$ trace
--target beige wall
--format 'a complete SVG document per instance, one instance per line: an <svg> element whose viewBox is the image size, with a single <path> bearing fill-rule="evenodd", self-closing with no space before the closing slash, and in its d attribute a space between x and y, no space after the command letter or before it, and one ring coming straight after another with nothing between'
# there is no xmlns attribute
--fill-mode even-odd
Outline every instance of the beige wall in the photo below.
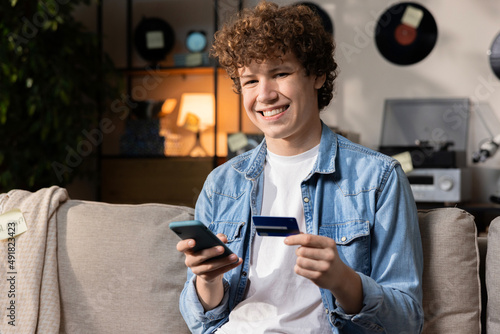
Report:
<svg viewBox="0 0 500 334"><path fill-rule="evenodd" d="M328 13L334 22L337 47L336 57L341 72L337 82L337 93L335 100L323 114L323 118L328 124L337 126L343 129L361 133L361 144L375 149L379 144L382 124L384 100L388 98L470 98L476 109L481 112L494 134L500 134L500 80L495 77L490 67L487 53L494 39L500 32L500 2L493 0L422 0L416 2L427 8L433 15L438 27L438 40L432 52L421 62L408 66L394 65L381 56L374 43L374 26L381 14L392 5L400 1L376 0L353 0L347 1L315 0ZM487 201L490 194L500 191L497 180L500 180L500 151L494 157L479 165L470 166L473 171L473 199L479 201ZM468 161L471 161L471 155L479 146L480 141L489 136L473 110L470 122ZM245 1L248 6L256 4L257 0ZM297 2L288 0L278 1L283 4Z"/></svg>
<svg viewBox="0 0 500 334"><path fill-rule="evenodd" d="M398 66L388 62L378 52L373 39L375 22L383 11L398 1L376 0L316 0L330 15L334 22L337 47L337 58L341 73L338 79L335 101L323 112L323 118L327 124L361 134L361 143L375 149L380 141L384 100L388 98L445 98L468 97L487 120L493 132L500 133L500 80L494 76L490 68L487 52L500 29L500 2L493 0L423 0L417 1L432 13L438 25L438 40L430 55L420 62L409 66ZM184 52L183 39L188 30L203 29L213 34L212 1L204 0L166 0L160 1L134 0L134 26L143 15L160 16L174 27L178 40L173 53ZM104 10L105 50L110 53L118 66L125 66L125 0L106 0ZM500 152L495 157L478 166L473 166L475 185L480 184L481 189L474 188L475 198L485 202L490 194L496 191L500 165ZM470 120L469 146L468 158L487 135L475 112ZM79 14L87 24L93 25L94 10L82 9ZM226 114L224 127L233 132L235 125L229 125L232 115ZM134 64L144 67L144 63L135 53ZM245 6L254 6L259 0L245 0ZM225 7L232 1L218 0ZM283 4L296 2L288 0L279 0Z"/></svg>

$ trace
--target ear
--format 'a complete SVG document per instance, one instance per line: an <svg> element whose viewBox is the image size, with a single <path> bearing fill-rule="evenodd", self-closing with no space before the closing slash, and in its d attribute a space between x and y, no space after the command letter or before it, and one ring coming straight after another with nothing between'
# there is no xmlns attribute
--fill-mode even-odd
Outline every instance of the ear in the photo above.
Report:
<svg viewBox="0 0 500 334"><path fill-rule="evenodd" d="M326 80L326 74L322 74L324 75L318 76L315 79L315 81L314 88L318 90L322 87Z"/></svg>

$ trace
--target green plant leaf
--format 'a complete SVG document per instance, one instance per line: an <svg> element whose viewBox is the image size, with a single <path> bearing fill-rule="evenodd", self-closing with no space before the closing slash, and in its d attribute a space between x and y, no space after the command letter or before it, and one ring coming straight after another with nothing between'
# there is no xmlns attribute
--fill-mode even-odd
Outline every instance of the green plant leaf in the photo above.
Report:
<svg viewBox="0 0 500 334"><path fill-rule="evenodd" d="M33 116L36 110L36 105L34 104L30 104L28 107L28 114L29 116Z"/></svg>
<svg viewBox="0 0 500 334"><path fill-rule="evenodd" d="M33 186L35 183L35 175L31 175L29 178L28 183L29 187L33 187Z"/></svg>
<svg viewBox="0 0 500 334"><path fill-rule="evenodd" d="M113 82L118 77L117 72L106 54L103 58L98 46L96 34L89 31L71 15L74 7L83 4L89 4L89 0L71 0L63 5L57 0L25 0L21 1L0 1L0 102L0 148L2 164L0 164L0 191L4 192L15 188L33 190L52 185L64 186L75 177L87 171L83 168L84 164L71 168L71 172L57 175L52 166L53 162L65 163L68 154L67 147L76 150L84 130L88 131L94 127L97 122L97 106L107 105L104 101L117 99L119 94ZM45 18L43 22L33 22L32 17ZM100 80L96 78L111 78L111 80ZM102 99L97 101L98 91Z"/></svg>
<svg viewBox="0 0 500 334"><path fill-rule="evenodd" d="M2 63L1 66L2 66L2 70L5 76L10 76L10 70L9 66L5 63Z"/></svg>
<svg viewBox="0 0 500 334"><path fill-rule="evenodd" d="M0 124L5 124L7 120L7 116L9 105L10 103L8 99L6 100L1 101L0 106Z"/></svg>

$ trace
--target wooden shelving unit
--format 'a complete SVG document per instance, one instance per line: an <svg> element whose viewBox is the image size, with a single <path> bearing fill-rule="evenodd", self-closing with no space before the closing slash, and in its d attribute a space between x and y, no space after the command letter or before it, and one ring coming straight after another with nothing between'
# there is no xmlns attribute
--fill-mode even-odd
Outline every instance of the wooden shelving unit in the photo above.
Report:
<svg viewBox="0 0 500 334"><path fill-rule="evenodd" d="M198 195L202 188L203 183L210 171L220 163L223 159L217 156L217 134L218 129L216 112L216 118L213 137L214 145L214 155L206 158L193 158L181 156L146 156L136 155L132 157L119 154L104 152L99 156L100 182L99 193L101 201L116 203L160 203L185 205L194 207ZM133 80L153 74L165 80L176 80L175 76L185 78L199 76L211 76L213 80L213 91L215 98L215 110L218 111L219 81L219 76L226 73L215 64L211 66L190 67L156 66L140 67L134 66L132 59L133 47L133 0L126 0L126 36L127 40L126 51L126 67L120 69L125 78L127 96L132 97ZM214 13L206 15L213 15L213 25L214 31L218 29L219 21L219 0L213 0ZM242 9L242 0L233 0L235 6ZM102 27L102 12L98 16ZM238 106L241 116L241 105Z"/></svg>

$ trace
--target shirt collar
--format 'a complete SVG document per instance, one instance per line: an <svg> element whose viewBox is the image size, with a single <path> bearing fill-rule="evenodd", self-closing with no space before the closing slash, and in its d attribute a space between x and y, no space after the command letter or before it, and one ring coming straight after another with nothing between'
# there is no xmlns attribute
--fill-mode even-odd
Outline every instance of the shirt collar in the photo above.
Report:
<svg viewBox="0 0 500 334"><path fill-rule="evenodd" d="M319 149L317 162L313 168L313 173L322 173L326 174L335 172L335 165L338 149L338 140L337 136L327 125L322 122L322 132L320 145Z"/></svg>
<svg viewBox="0 0 500 334"><path fill-rule="evenodd" d="M335 172L335 164L338 145L337 136L327 125L322 122L322 131L320 145L317 160L313 168L312 173L321 173L326 174ZM249 179L256 179L264 169L267 146L265 138L256 148L240 156L232 165L234 169L241 173L245 174L245 177Z"/></svg>

